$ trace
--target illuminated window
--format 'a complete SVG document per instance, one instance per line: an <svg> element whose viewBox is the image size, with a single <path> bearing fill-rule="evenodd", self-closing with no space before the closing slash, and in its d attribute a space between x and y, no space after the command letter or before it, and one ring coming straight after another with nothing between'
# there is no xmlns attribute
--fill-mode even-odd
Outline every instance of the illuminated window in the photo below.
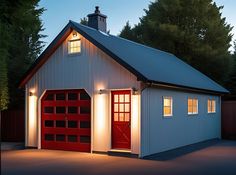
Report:
<svg viewBox="0 0 236 175"><path fill-rule="evenodd" d="M172 97L163 97L163 116L168 117L172 116Z"/></svg>
<svg viewBox="0 0 236 175"><path fill-rule="evenodd" d="M81 51L81 40L79 39L75 39L77 40L70 40L68 43L68 53L71 54L80 53Z"/></svg>
<svg viewBox="0 0 236 175"><path fill-rule="evenodd" d="M213 100L208 99L208 113L215 113L216 111L216 102L217 101Z"/></svg>
<svg viewBox="0 0 236 175"><path fill-rule="evenodd" d="M198 99L194 98L188 98L188 114L198 114Z"/></svg>

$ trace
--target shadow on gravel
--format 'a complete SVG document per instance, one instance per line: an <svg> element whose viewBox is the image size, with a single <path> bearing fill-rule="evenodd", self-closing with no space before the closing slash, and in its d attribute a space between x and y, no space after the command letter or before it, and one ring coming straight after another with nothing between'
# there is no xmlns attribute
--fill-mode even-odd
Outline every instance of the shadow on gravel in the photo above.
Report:
<svg viewBox="0 0 236 175"><path fill-rule="evenodd" d="M175 149L172 150L159 153L150 155L151 156L146 156L142 159L152 160L165 161L174 159L185 155L196 151L201 150L214 145L220 142L220 140L218 139L212 139L214 140L210 140L189 145Z"/></svg>

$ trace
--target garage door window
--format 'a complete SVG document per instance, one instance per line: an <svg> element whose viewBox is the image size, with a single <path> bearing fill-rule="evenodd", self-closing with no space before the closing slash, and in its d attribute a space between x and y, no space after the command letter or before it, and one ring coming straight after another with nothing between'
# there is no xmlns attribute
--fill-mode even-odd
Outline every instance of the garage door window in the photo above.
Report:
<svg viewBox="0 0 236 175"><path fill-rule="evenodd" d="M69 106L68 109L68 113L71 114L77 114L78 112L78 108L75 106Z"/></svg>
<svg viewBox="0 0 236 175"><path fill-rule="evenodd" d="M80 121L80 128L90 128L90 122L88 121Z"/></svg>
<svg viewBox="0 0 236 175"><path fill-rule="evenodd" d="M59 93L61 94L56 94L56 98L57 102L59 100L65 100L65 94L63 93Z"/></svg>
<svg viewBox="0 0 236 175"><path fill-rule="evenodd" d="M61 134L57 134L56 137L56 141L65 141L65 135Z"/></svg>
<svg viewBox="0 0 236 175"><path fill-rule="evenodd" d="M47 141L53 141L54 139L54 135L52 134L45 134L45 138L43 138Z"/></svg>
<svg viewBox="0 0 236 175"><path fill-rule="evenodd" d="M90 143L90 136L80 136L80 142L83 143Z"/></svg>
<svg viewBox="0 0 236 175"><path fill-rule="evenodd" d="M59 114L64 114L65 112L65 107L56 107L56 113Z"/></svg>
<svg viewBox="0 0 236 175"><path fill-rule="evenodd" d="M76 121L68 121L68 128L77 128L78 124L78 122Z"/></svg>
<svg viewBox="0 0 236 175"><path fill-rule="evenodd" d="M45 101L50 101L54 100L54 94L48 94L46 98L45 97Z"/></svg>
<svg viewBox="0 0 236 175"><path fill-rule="evenodd" d="M68 135L68 142L77 142L77 136L75 135Z"/></svg>
<svg viewBox="0 0 236 175"><path fill-rule="evenodd" d="M63 120L57 120L56 123L56 127L63 127L64 129L65 125L65 121Z"/></svg>
<svg viewBox="0 0 236 175"><path fill-rule="evenodd" d="M78 100L78 93L68 93L68 100Z"/></svg>
<svg viewBox="0 0 236 175"><path fill-rule="evenodd" d="M50 114L54 113L54 108L52 107L44 107L44 113L46 113Z"/></svg>
<svg viewBox="0 0 236 175"><path fill-rule="evenodd" d="M90 114L90 107L85 107L81 106L80 109L80 114Z"/></svg>
<svg viewBox="0 0 236 175"><path fill-rule="evenodd" d="M54 127L54 121L52 120L45 120L45 127Z"/></svg>
<svg viewBox="0 0 236 175"><path fill-rule="evenodd" d="M90 99L89 95L85 92L81 92L83 93L80 93L80 100L89 100Z"/></svg>

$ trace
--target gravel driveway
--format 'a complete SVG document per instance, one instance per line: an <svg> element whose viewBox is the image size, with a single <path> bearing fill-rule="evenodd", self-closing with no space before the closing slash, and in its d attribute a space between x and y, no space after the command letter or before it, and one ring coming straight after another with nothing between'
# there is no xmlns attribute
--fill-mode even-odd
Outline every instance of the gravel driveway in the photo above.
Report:
<svg viewBox="0 0 236 175"><path fill-rule="evenodd" d="M236 141L218 141L217 143L201 149L184 154L168 160L148 160L132 158L118 157L104 155L64 151L40 150L32 149L9 151L1 151L1 174L4 175L71 175L75 174L82 175L93 174L112 175L143 175L141 174L147 175L151 174L156 175L158 174L163 175L214 175L236 175Z"/></svg>

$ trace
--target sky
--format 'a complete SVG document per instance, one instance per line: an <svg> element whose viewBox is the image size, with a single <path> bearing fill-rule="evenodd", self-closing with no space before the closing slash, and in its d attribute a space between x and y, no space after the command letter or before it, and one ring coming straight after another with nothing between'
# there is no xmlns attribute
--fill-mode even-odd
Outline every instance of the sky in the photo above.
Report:
<svg viewBox="0 0 236 175"><path fill-rule="evenodd" d="M45 30L41 33L48 36L42 40L46 42L45 49L57 35L70 20L80 22L80 19L87 16L89 14L94 12L96 6L100 6L100 12L108 16L107 21L107 28L111 34L115 35L119 34L123 27L128 20L132 27L133 25L139 23L139 18L145 15L144 9L148 9L148 5L155 0L41 0L39 3L39 7L44 7L46 10L41 17ZM222 12L222 16L226 18L227 23L234 27L232 34L234 34L233 40L236 40L236 0L214 0L218 6L224 6ZM230 51L234 50L231 46Z"/></svg>

